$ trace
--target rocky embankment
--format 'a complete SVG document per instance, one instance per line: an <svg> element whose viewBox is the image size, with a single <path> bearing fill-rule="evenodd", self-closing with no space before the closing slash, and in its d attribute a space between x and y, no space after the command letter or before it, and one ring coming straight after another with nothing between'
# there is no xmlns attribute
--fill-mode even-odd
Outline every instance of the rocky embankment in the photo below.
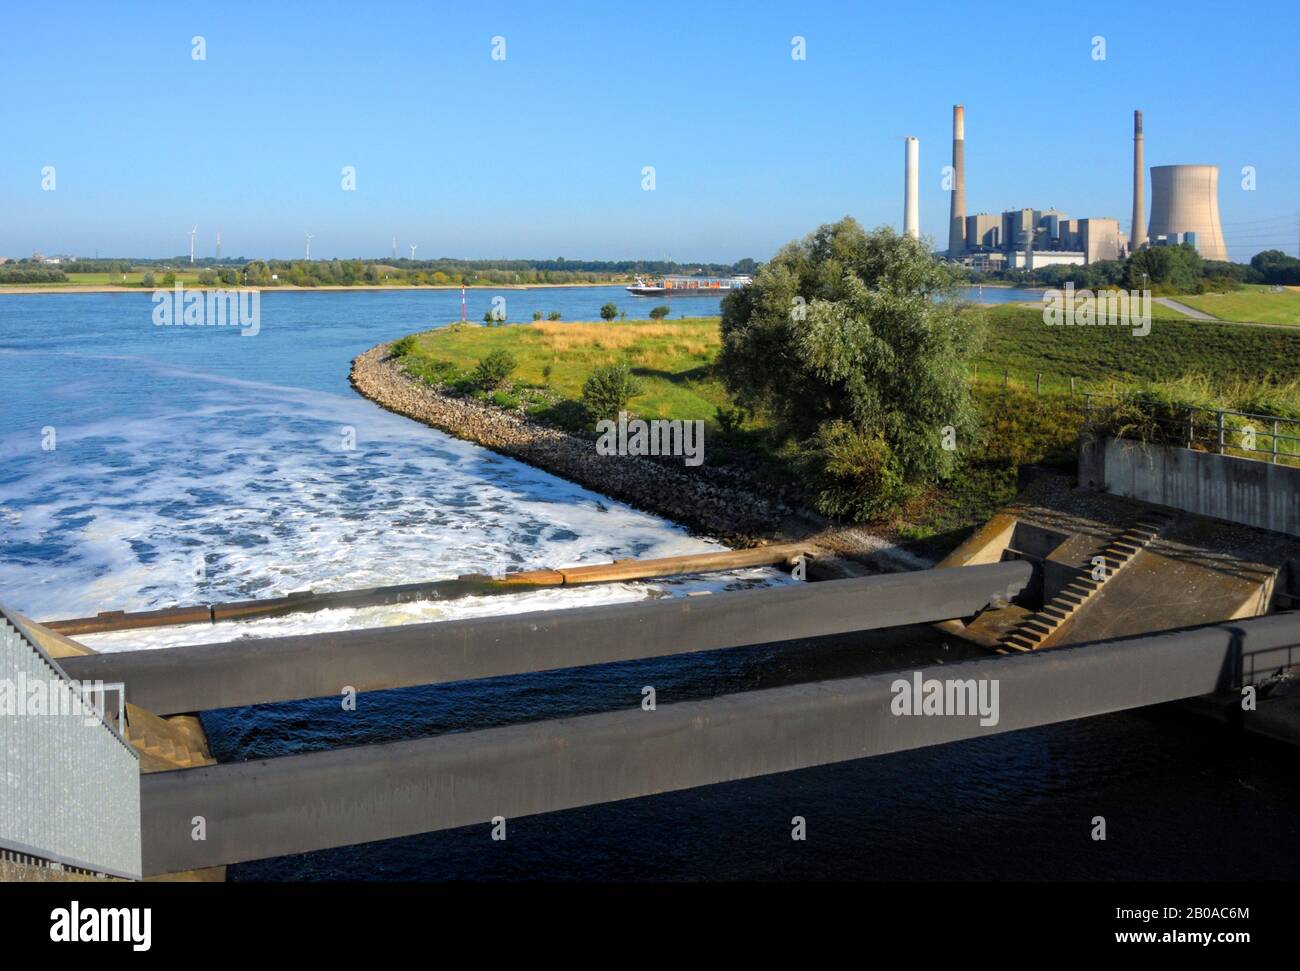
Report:
<svg viewBox="0 0 1300 971"><path fill-rule="evenodd" d="M390 357L388 343L368 350L353 361L351 383L359 393L384 408L544 470L736 546L748 546L774 539L805 538L826 524L797 511L782 497L775 497L742 471L705 465L687 469L679 460L633 456L603 456L596 453L595 441L542 425L521 414L473 399L446 394L406 374L400 363Z"/></svg>

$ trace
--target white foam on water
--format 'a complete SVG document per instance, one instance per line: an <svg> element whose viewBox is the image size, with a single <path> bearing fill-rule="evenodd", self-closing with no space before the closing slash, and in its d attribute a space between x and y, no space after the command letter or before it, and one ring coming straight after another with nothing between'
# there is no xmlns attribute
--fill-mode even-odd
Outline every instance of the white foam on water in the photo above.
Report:
<svg viewBox="0 0 1300 971"><path fill-rule="evenodd" d="M216 376L192 369L126 359L123 380L140 368L185 387L181 401L153 400L146 411L59 427L58 450L38 457L9 439L0 440L0 453L12 457L20 474L0 488L0 598L37 619L279 596L301 589L327 591L606 561L626 556L659 557L721 549L721 545L563 480L402 418L355 397ZM681 580L594 586L345 611L334 610L253 621L126 632L85 638L96 650L125 650L615 602L788 581L778 570L751 570ZM350 428L356 448L343 447Z"/></svg>

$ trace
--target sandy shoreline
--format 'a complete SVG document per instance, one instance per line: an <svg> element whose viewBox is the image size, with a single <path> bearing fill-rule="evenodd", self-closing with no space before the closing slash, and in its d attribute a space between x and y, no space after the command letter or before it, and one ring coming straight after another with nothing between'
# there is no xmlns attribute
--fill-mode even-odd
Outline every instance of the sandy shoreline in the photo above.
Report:
<svg viewBox="0 0 1300 971"><path fill-rule="evenodd" d="M305 287L288 285L261 287L237 286L233 289L257 290L264 292L362 291L461 290L460 285L401 285L367 284L354 286L332 285ZM99 293L151 293L155 290L172 290L170 286L160 286L148 289L142 287L103 285L64 285L44 287L39 286L17 285L13 286L0 286L0 294ZM627 283L562 283L558 284L487 284L467 285L466 290L520 290L607 287L627 287ZM186 290L205 290L228 289L230 285L218 284L208 286L182 281Z"/></svg>

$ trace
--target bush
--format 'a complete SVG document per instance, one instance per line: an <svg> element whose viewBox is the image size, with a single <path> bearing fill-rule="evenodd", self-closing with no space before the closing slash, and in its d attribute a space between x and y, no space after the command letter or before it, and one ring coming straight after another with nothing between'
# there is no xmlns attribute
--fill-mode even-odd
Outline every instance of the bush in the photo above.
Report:
<svg viewBox="0 0 1300 971"><path fill-rule="evenodd" d="M534 311L532 314L532 321L539 321L543 319L543 311Z"/></svg>
<svg viewBox="0 0 1300 971"><path fill-rule="evenodd" d="M155 274L151 271L147 271L143 274L142 283L142 287L148 289L152 289L156 287L156 281Z"/></svg>
<svg viewBox="0 0 1300 971"><path fill-rule="evenodd" d="M603 320L608 321L612 321L618 314L618 308L612 301L603 305L600 310L600 315Z"/></svg>
<svg viewBox="0 0 1300 971"><path fill-rule="evenodd" d="M724 438L732 438L739 432L747 417L745 410L741 408L732 408L720 405L716 409L716 421Z"/></svg>
<svg viewBox="0 0 1300 971"><path fill-rule="evenodd" d="M415 335L406 335L391 344L390 355L394 358L402 358L406 356L416 349L417 343Z"/></svg>
<svg viewBox="0 0 1300 971"><path fill-rule="evenodd" d="M169 271L163 276L163 285L167 287L173 287L176 283L176 273Z"/></svg>
<svg viewBox="0 0 1300 971"><path fill-rule="evenodd" d="M547 319L551 321L558 321L562 319L560 311L552 311L547 315Z"/></svg>
<svg viewBox="0 0 1300 971"><path fill-rule="evenodd" d="M486 391L493 390L500 387L517 367L516 359L508 352L504 350L493 350L480 361L472 375L472 380L476 386Z"/></svg>
<svg viewBox="0 0 1300 971"><path fill-rule="evenodd" d="M456 381L459 377L459 370L454 363L445 360L416 357L407 357L401 360L405 371L412 376L429 384L435 386L450 384Z"/></svg>
<svg viewBox="0 0 1300 971"><path fill-rule="evenodd" d="M661 320L666 318L670 313L670 308L665 305L653 307L649 313L650 319L655 320Z"/></svg>
<svg viewBox="0 0 1300 971"><path fill-rule="evenodd" d="M800 453L801 464L814 506L825 515L856 521L872 518L888 512L907 497L908 491L898 460L881 434L860 432L846 421L834 420L823 423L812 438L802 446Z"/></svg>
<svg viewBox="0 0 1300 971"><path fill-rule="evenodd" d="M633 375L627 361L600 366L589 375L584 384L581 403L591 423L607 419L616 420L620 411L625 411L631 398L642 393L642 387Z"/></svg>
<svg viewBox="0 0 1300 971"><path fill-rule="evenodd" d="M835 461L840 472L828 475L825 502L834 508L866 508L873 504L853 498L844 477L857 464L898 495L893 478L917 485L948 477L954 467L955 453L944 448L940 429L952 425L960 442L970 441L977 423L969 392L969 358L977 341L971 322L951 299L952 275L921 242L884 228L868 233L849 217L787 246L757 272L752 285L728 294L722 304L721 349L716 367L738 405L770 417L778 432L811 455Z"/></svg>
<svg viewBox="0 0 1300 971"><path fill-rule="evenodd" d="M198 273L198 284L202 286L213 286L217 281L217 275L213 270L205 268Z"/></svg>

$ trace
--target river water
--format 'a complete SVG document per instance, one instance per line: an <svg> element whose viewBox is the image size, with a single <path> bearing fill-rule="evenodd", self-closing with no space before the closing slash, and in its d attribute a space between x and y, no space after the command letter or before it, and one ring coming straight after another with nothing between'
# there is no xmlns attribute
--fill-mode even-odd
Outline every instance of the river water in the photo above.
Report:
<svg viewBox="0 0 1300 971"><path fill-rule="evenodd" d="M37 618L334 589L717 548L667 522L381 410L353 393L346 381L350 359L376 343L460 318L460 293L450 291L267 292L256 338L229 328L154 327L147 294L0 295L0 601ZM1240 737L1175 711L1122 714L917 752L514 821L507 842L493 842L486 825L233 867L230 879L582 879L1296 877L1300 855L1300 784L1291 750ZM638 706L643 685L653 684L662 703L969 656L926 629L363 695L357 712L342 712L336 699L206 713L203 719L218 759L232 761ZM247 623L87 637L90 646L108 651L628 600L790 582L774 570L750 570L717 577L313 614ZM638 318L653 304L605 287L469 293L468 317L480 320L495 295L505 296L512 321L557 309L566 320L591 319L610 298ZM674 315L717 313L716 299L673 300ZM1038 299L1038 294L984 289L984 299ZM790 840L790 819L807 819L808 840ZM1097 814L1108 818L1108 841L1089 838Z"/></svg>

